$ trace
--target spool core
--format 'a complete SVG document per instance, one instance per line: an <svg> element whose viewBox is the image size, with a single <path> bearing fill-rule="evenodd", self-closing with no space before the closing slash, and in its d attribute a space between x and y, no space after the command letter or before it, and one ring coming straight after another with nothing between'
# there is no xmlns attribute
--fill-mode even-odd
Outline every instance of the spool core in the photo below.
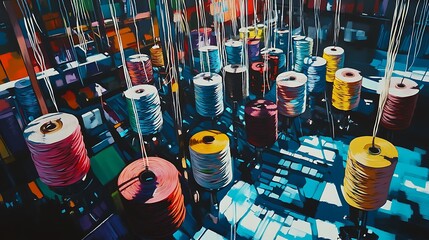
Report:
<svg viewBox="0 0 429 240"><path fill-rule="evenodd" d="M142 89L139 89L135 90L135 93L142 93L146 90Z"/></svg>
<svg viewBox="0 0 429 240"><path fill-rule="evenodd" d="M404 88L405 86L405 84L401 83L396 84L396 87L399 88Z"/></svg>
<svg viewBox="0 0 429 240"><path fill-rule="evenodd" d="M212 136L204 136L203 139L202 139L205 144L210 144L214 142L215 138Z"/></svg>
<svg viewBox="0 0 429 240"><path fill-rule="evenodd" d="M63 128L63 123L60 118L56 120L47 122L41 125L40 130L43 134L47 134L55 132Z"/></svg>
<svg viewBox="0 0 429 240"><path fill-rule="evenodd" d="M207 81L211 81L213 79L209 76L204 76L203 79Z"/></svg>
<svg viewBox="0 0 429 240"><path fill-rule="evenodd" d="M368 150L371 155L379 155L381 153L381 149L377 146L373 145L375 146L371 146Z"/></svg>
<svg viewBox="0 0 429 240"><path fill-rule="evenodd" d="M155 176L154 172L150 171L147 167L146 165L146 169L140 173L139 178L139 179L141 183L145 183L145 182L147 183L152 182L156 180L156 174Z"/></svg>
<svg viewBox="0 0 429 240"><path fill-rule="evenodd" d="M338 50L334 47L329 50L333 51L337 51Z"/></svg>
<svg viewBox="0 0 429 240"><path fill-rule="evenodd" d="M289 76L291 77L287 78L287 80L293 80L291 81L296 80L296 77L294 76Z"/></svg>

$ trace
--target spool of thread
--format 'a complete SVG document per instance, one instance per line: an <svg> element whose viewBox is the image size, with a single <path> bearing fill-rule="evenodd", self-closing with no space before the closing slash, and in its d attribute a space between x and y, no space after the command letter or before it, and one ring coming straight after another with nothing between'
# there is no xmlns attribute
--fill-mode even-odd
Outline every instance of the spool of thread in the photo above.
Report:
<svg viewBox="0 0 429 240"><path fill-rule="evenodd" d="M256 28L253 26L249 26L247 27L248 33L248 38L256 38L257 36L257 32L258 32L257 28Z"/></svg>
<svg viewBox="0 0 429 240"><path fill-rule="evenodd" d="M22 131L18 122L15 116L12 108L8 101L4 99L0 99L0 133L4 140L7 147L14 156L17 156L26 152L27 150L26 144L22 134Z"/></svg>
<svg viewBox="0 0 429 240"><path fill-rule="evenodd" d="M298 72L302 72L304 67L304 59L311 56L312 55L313 45L313 39L309 37L301 36L294 36L293 39L293 50L294 70Z"/></svg>
<svg viewBox="0 0 429 240"><path fill-rule="evenodd" d="M224 67L225 85L227 97L227 100L237 101L241 101L249 96L249 91L247 73L247 68L242 65L235 64L233 65L228 65Z"/></svg>
<svg viewBox="0 0 429 240"><path fill-rule="evenodd" d="M288 53L289 51L289 30L286 28L278 28L274 30L275 38L275 47L281 49L284 53Z"/></svg>
<svg viewBox="0 0 429 240"><path fill-rule="evenodd" d="M31 121L40 116L41 116L41 111L36 97L32 87L29 79L24 79L15 82L15 95L19 105L21 108L25 119L25 123L31 122Z"/></svg>
<svg viewBox="0 0 429 240"><path fill-rule="evenodd" d="M287 117L295 117L305 112L306 108L307 90L306 88L307 78L304 74L292 71L288 71L280 74L276 79L277 87L277 105L279 113L280 114Z"/></svg>
<svg viewBox="0 0 429 240"><path fill-rule="evenodd" d="M335 74L338 69L340 69L344 67L344 49L340 47L334 46L329 46L324 49L323 56L323 58L327 61L326 70L326 81L329 82L333 82L335 78Z"/></svg>
<svg viewBox="0 0 429 240"><path fill-rule="evenodd" d="M223 94L223 90L222 77L217 74L206 72L199 74L193 78L195 96L196 110L201 116L206 117L215 117L219 115L224 111Z"/></svg>
<svg viewBox="0 0 429 240"><path fill-rule="evenodd" d="M208 130L206 131L202 131L195 134L191 137L189 145L190 157L193 175L196 181L201 187L212 190L216 190L224 187L232 181L233 175L232 164L228 136L216 130Z"/></svg>
<svg viewBox="0 0 429 240"><path fill-rule="evenodd" d="M156 87L147 84L145 85L140 85L134 86L124 92L125 97L127 101L127 105L131 128L132 128L134 132L138 132L139 127L143 135L147 135L154 134L160 131L163 124L163 120L160 103L160 99ZM138 126L133 109L132 103L134 101L137 112L137 116L139 121L139 125Z"/></svg>
<svg viewBox="0 0 429 240"><path fill-rule="evenodd" d="M348 153L348 157L345 170L344 183L344 190L343 195L348 204L356 208L366 211L376 210L385 204L387 198L391 180L397 163L398 156L398 152L394 145L384 139L378 138L375 139L375 148L372 148L372 137L368 136L364 136L353 139L350 144Z"/></svg>
<svg viewBox="0 0 429 240"><path fill-rule="evenodd" d="M221 66L219 50L216 46L205 46L199 48L200 56L201 71L204 72L219 73L221 69L222 66Z"/></svg>
<svg viewBox="0 0 429 240"><path fill-rule="evenodd" d="M264 75L267 76L267 72L269 69L268 65L262 62L255 62L251 64L250 73L250 91L254 94L258 96L260 96L265 90L265 92L269 91L269 90L271 86L271 82L267 79L265 79L269 81L264 81Z"/></svg>
<svg viewBox="0 0 429 240"><path fill-rule="evenodd" d="M307 89L309 93L320 93L324 91L325 90L326 80L326 60L321 57L316 57L312 56L314 57L308 57L304 59L304 61L303 70L308 79L307 85Z"/></svg>
<svg viewBox="0 0 429 240"><path fill-rule="evenodd" d="M381 120L381 124L386 128L392 130L401 130L405 129L409 127L412 121L418 98L419 92L419 88L417 83L409 79L404 79L397 77L392 77L391 80L389 91L385 105L383 109Z"/></svg>
<svg viewBox="0 0 429 240"><path fill-rule="evenodd" d="M156 44L150 48L150 53L152 65L156 67L160 67L164 66L164 62L163 53L161 46L160 46Z"/></svg>
<svg viewBox="0 0 429 240"><path fill-rule="evenodd" d="M256 37L256 38L260 39L262 43L264 43L266 35L267 35L267 26L264 24L257 24L256 27L257 32Z"/></svg>
<svg viewBox="0 0 429 240"><path fill-rule="evenodd" d="M128 57L126 63L131 79L133 85L148 84L152 84L154 79L153 78L153 73L152 64L150 59L148 55L144 54L135 54Z"/></svg>
<svg viewBox="0 0 429 240"><path fill-rule="evenodd" d="M212 29L210 28L198 28L200 29L195 29L191 31L190 36L191 34L191 42L193 50L197 50L201 47L210 45L210 37L212 33Z"/></svg>
<svg viewBox="0 0 429 240"><path fill-rule="evenodd" d="M227 63L230 64L241 64L242 60L243 50L243 42L240 40L236 41L236 40L229 39L225 44L225 48L227 56Z"/></svg>
<svg viewBox="0 0 429 240"><path fill-rule="evenodd" d="M240 39L244 40L245 38L249 39L249 31L247 27L242 27L240 28L239 29L239 35Z"/></svg>
<svg viewBox="0 0 429 240"><path fill-rule="evenodd" d="M184 221L186 213L186 209L184 203L184 198L180 184L177 170L173 164L159 157L148 157L149 167L150 172L145 172L145 160L139 159L131 163L123 169L118 178L118 188L122 198L125 212L130 224L137 235L150 239L168 239L172 234L178 230Z"/></svg>
<svg viewBox="0 0 429 240"><path fill-rule="evenodd" d="M69 186L84 180L90 168L90 160L87 153L81 132L81 128L77 118L71 114L63 113L51 113L42 116L30 122L24 131L24 136L29 149L36 169L42 182L51 187L64 187Z"/></svg>
<svg viewBox="0 0 429 240"><path fill-rule="evenodd" d="M258 99L260 100L254 100L245 105L245 128L247 136L247 141L254 146L260 148L264 147L268 147L275 143L277 139L278 120L277 119L277 105L269 100Z"/></svg>
<svg viewBox="0 0 429 240"><path fill-rule="evenodd" d="M248 54L249 62L252 62L259 61L260 57L260 40L258 39L251 39L247 41L248 49Z"/></svg>
<svg viewBox="0 0 429 240"><path fill-rule="evenodd" d="M261 51L261 55L263 56L263 59L268 61L270 70L270 79L275 80L275 79L278 75L286 70L286 56L282 50L278 48L270 48L266 49L262 49Z"/></svg>
<svg viewBox="0 0 429 240"><path fill-rule="evenodd" d="M333 85L332 100L332 105L336 108L340 110L347 111L351 110L355 108L359 105L361 89L362 81L362 77L359 71L354 69L348 68L343 68L336 71L335 78Z"/></svg>

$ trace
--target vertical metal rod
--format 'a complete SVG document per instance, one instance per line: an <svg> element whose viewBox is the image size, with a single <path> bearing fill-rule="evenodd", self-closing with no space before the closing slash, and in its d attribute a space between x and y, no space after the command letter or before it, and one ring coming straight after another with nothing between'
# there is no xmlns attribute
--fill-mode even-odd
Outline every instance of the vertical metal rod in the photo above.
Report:
<svg viewBox="0 0 429 240"><path fill-rule="evenodd" d="M23 35L22 31L20 27L16 12L17 6L15 1L4 1L3 3L7 12L17 40L24 62L25 67L26 69L33 88L41 110L42 114L48 114L48 109L44 98L33 67Z"/></svg>

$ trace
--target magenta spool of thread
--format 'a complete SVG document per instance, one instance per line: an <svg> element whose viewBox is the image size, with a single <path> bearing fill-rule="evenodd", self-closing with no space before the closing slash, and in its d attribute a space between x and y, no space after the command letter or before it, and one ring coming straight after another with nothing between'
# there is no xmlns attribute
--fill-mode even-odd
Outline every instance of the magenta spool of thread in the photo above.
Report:
<svg viewBox="0 0 429 240"><path fill-rule="evenodd" d="M278 123L277 114L278 116L277 106L275 103L268 100L258 99L260 100L254 100L248 103L245 108L245 126L247 137L247 141L254 146L259 148L268 147L274 144L278 136L277 131L278 127Z"/></svg>
<svg viewBox="0 0 429 240"><path fill-rule="evenodd" d="M77 118L71 114L63 113L51 113L42 116L30 122L24 131L24 136L28 147L31 153L32 158L37 171L42 182L49 186L54 188L70 186L84 180L90 168L90 160L87 155L87 151L84 144L80 126Z"/></svg>
<svg viewBox="0 0 429 240"><path fill-rule="evenodd" d="M417 83L409 79L404 79L397 77L391 79L388 97L384 106L381 119L381 124L386 128L392 130L402 130L408 128L411 124L415 109L418 98L419 90Z"/></svg>

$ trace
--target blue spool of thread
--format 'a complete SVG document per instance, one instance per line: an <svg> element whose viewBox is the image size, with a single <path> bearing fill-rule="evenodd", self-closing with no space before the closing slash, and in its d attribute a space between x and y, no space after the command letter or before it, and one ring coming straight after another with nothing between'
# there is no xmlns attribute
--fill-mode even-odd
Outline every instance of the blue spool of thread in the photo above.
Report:
<svg viewBox="0 0 429 240"><path fill-rule="evenodd" d="M200 61L201 69L200 67L201 72L205 72L218 73L221 71L222 64L221 66L219 50L216 46L205 46L199 48Z"/></svg>
<svg viewBox="0 0 429 240"><path fill-rule="evenodd" d="M223 92L222 77L217 74L208 72L204 72L199 74L193 78L195 97L196 110L201 116L206 117L215 117L221 114L224 110L223 96Z"/></svg>
<svg viewBox="0 0 429 240"><path fill-rule="evenodd" d="M294 49L293 55L294 53L293 57L294 63L293 61L294 66L294 70L298 72L302 72L304 63L304 59L311 56L312 55L313 45L313 39L309 37L301 36L294 36L293 39L293 51Z"/></svg>
<svg viewBox="0 0 429 240"><path fill-rule="evenodd" d="M230 39L225 43L225 47L227 56L227 63L230 64L241 64L242 60L243 50L243 42L239 40L234 40Z"/></svg>
<svg viewBox="0 0 429 240"><path fill-rule="evenodd" d="M287 53L289 49L289 30L285 28L279 28L274 30L275 38L275 47L280 49L283 50L284 53Z"/></svg>
<svg viewBox="0 0 429 240"><path fill-rule="evenodd" d="M251 39L250 41L249 39L247 43L248 47L248 54L249 62L255 62L260 60L260 40L258 39Z"/></svg>
<svg viewBox="0 0 429 240"><path fill-rule="evenodd" d="M10 104L5 99L0 99L0 134L2 135L6 145L11 152L16 156L25 153L28 149L24 139L22 131L18 122L15 117L14 112Z"/></svg>
<svg viewBox="0 0 429 240"><path fill-rule="evenodd" d="M314 57L308 57L304 59L304 65L303 67L304 73L307 77L308 78L307 83L307 89L309 93L321 93L325 90L326 72L326 65L327 61L323 58L322 57L318 57L312 56Z"/></svg>
<svg viewBox="0 0 429 240"><path fill-rule="evenodd" d="M15 83L15 96L22 111L25 119L25 122L28 123L32 121L42 115L41 112L40 108L38 104L37 99L34 92L29 79L22 79L24 80L20 80Z"/></svg>
<svg viewBox="0 0 429 240"><path fill-rule="evenodd" d="M163 119L161 110L160 99L158 93L157 88L151 85L145 84L141 85L137 85L130 88L124 92L127 102L128 111L129 115L131 128L137 133L139 127L143 135L147 135L154 134L160 131L162 127L163 123ZM139 120L139 126L136 121L132 105L132 101L134 101L137 112L137 116Z"/></svg>

